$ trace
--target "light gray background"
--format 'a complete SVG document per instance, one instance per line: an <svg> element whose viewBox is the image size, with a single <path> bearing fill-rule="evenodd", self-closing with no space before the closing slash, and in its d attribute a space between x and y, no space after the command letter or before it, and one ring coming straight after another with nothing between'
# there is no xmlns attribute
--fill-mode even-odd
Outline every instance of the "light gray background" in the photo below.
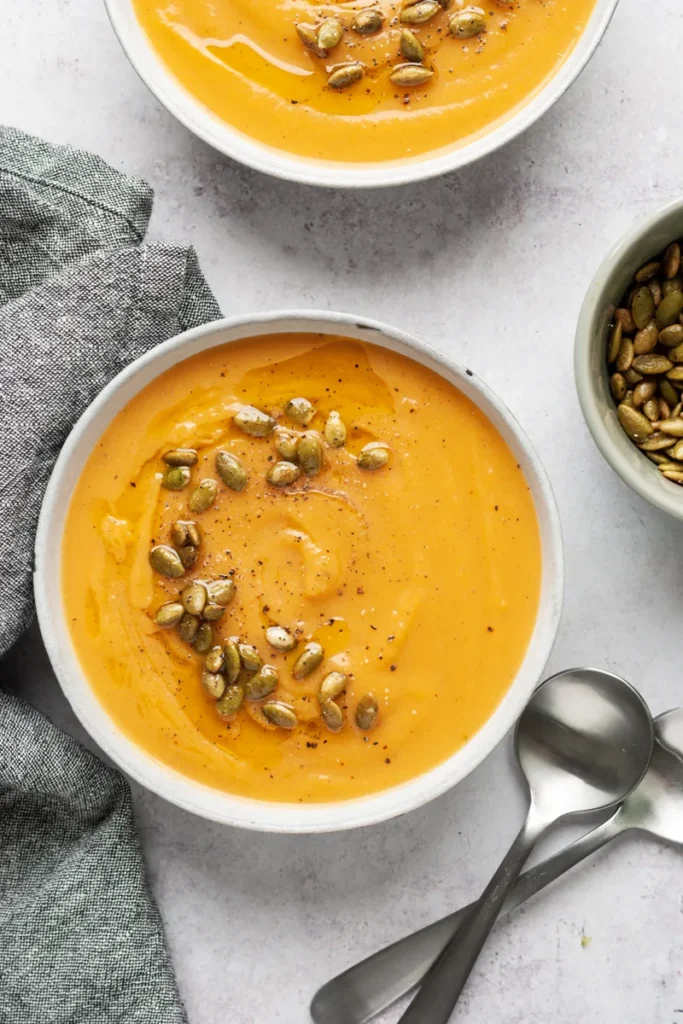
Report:
<svg viewBox="0 0 683 1024"><path fill-rule="evenodd" d="M571 348L578 309L593 270L616 238L640 214L680 194L683 175L681 96L683 17L680 0L623 0L601 49L567 96L524 137L474 167L427 184L358 194L323 191L276 182L232 164L189 135L148 94L119 48L99 0L0 0L0 120L31 132L94 150L122 170L144 176L157 191L152 236L191 240L226 314L300 305L346 310L388 321L421 336L471 366L503 397L529 433L548 469L560 504L567 551L566 604L551 669L589 663L619 671L641 687L656 713L683 702L681 678L682 528L632 495L603 462L585 429L574 392ZM203 822L134 787L139 826L192 1024L306 1024L308 1001L316 986L364 954L474 897L519 825L521 803L508 749L500 749L457 790L402 820L359 832L319 838L276 838L233 831ZM631 837L599 856L498 929L480 962L455 1019L480 1024L677 1024L683 1020L683 856L674 850ZM67 729L82 735L49 669L35 629L10 661L15 688Z"/></svg>

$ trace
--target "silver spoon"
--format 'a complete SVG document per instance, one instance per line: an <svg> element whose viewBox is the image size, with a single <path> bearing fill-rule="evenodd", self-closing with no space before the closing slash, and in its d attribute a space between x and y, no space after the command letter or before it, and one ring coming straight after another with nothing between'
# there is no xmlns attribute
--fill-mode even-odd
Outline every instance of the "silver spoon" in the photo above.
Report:
<svg viewBox="0 0 683 1024"><path fill-rule="evenodd" d="M651 758L654 736L652 720L644 701L628 683L612 674L588 668L562 672L543 683L532 697L519 720L515 735L516 754L528 784L529 810L524 826L486 889L462 923L457 935L449 940L402 1019L400 1024L447 1024L473 966L507 896L537 840L555 823L592 811L607 810L623 800L642 779Z"/></svg>
<svg viewBox="0 0 683 1024"><path fill-rule="evenodd" d="M506 913L520 905L571 868L621 834L631 830L645 832L674 844L683 845L683 708L670 711L655 719L656 742L650 766L642 781L609 819L553 856L534 867L519 878L503 908ZM311 1005L311 1015L316 1024L364 1024L419 983L457 930L473 905L469 905L378 951L331 980L317 991Z"/></svg>

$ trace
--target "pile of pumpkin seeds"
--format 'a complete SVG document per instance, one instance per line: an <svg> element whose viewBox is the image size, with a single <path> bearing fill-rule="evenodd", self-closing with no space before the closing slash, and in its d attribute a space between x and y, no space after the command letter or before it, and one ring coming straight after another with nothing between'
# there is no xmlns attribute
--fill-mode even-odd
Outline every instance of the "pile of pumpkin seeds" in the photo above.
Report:
<svg viewBox="0 0 683 1024"><path fill-rule="evenodd" d="M234 598L237 586L229 576L209 581L194 579L185 585L174 600L161 604L153 619L162 630L176 628L181 638L203 657L201 683L221 718L232 719L246 701L258 702L266 722L288 731L298 725L297 713L289 704L273 697L279 683L279 673L273 665L264 664L257 648L233 635L223 642L214 636L213 624L219 621ZM276 488L291 486L300 476L313 477L323 470L325 446L333 449L345 446L348 432L339 412L332 410L327 417L322 434L309 428L318 411L306 397L293 397L284 406L284 414L299 430L277 425L276 418L253 406L242 406L233 418L234 426L251 437L272 438L279 460L269 469L265 480ZM156 544L150 550L149 561L153 571L169 579L180 579L196 562L201 543L200 528L194 519L176 520L171 529L171 544ZM347 675L333 670L324 677L319 692L320 717L329 731L337 733L344 727L344 712L337 698L345 692ZM191 484L192 468L198 463L197 449L179 448L164 453L163 487L177 492ZM220 448L215 457L216 474L227 488L239 493L247 487L250 475L239 456ZM218 496L219 484L213 477L199 480L188 497L189 512L197 516L211 508ZM321 666L325 656L322 645L310 639L292 667L292 677L299 682ZM374 471L387 465L390 451L382 442L371 442L360 451L356 463L359 469ZM357 728L365 733L375 726L379 709L374 695L367 694L359 699L354 717ZM278 653L293 651L298 645L297 637L282 626L272 625L264 632L267 643Z"/></svg>
<svg viewBox="0 0 683 1024"><path fill-rule="evenodd" d="M683 278L681 263L681 243L675 241L661 254L640 268L620 307L615 310L607 344L607 361L610 372L610 390L615 401L620 424L633 443L654 463L665 478L677 484L683 484Z"/></svg>
<svg viewBox="0 0 683 1024"><path fill-rule="evenodd" d="M449 8L451 0L403 0L398 19L401 26L398 60L389 71L389 81L400 87L413 87L425 84L434 76L434 69L427 64L427 49L414 30L430 22ZM346 31L361 36L377 35L385 28L386 18L380 7L366 7L354 14L346 26L339 17L327 17L315 24L296 23L296 31L304 46L321 59L327 59L332 51L342 42ZM479 37L486 32L488 16L482 8L470 5L447 16L449 33L456 38L463 40ZM329 88L337 90L348 88L365 77L368 70L362 61L352 60L332 66L327 82ZM505 6L509 6L508 0L497 0Z"/></svg>

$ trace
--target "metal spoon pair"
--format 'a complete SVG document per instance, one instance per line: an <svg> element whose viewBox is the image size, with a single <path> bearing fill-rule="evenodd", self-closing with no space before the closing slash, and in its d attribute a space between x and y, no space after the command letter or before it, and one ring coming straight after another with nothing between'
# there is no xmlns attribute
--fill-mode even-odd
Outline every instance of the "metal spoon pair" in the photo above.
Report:
<svg viewBox="0 0 683 1024"><path fill-rule="evenodd" d="M503 909L508 912L625 830L636 829L683 845L683 759L683 709L664 714L657 719L657 741L647 773L608 820L519 879ZM331 980L317 992L310 1007L315 1024L362 1024L419 983L481 900L385 948ZM580 682L620 699L627 698L629 721L622 724L635 742L626 758L633 768L648 742L650 716L641 699L625 682L606 673L583 670L562 674L540 687L529 706L531 718L524 713L517 728L516 741L521 763L537 790L539 779L546 788L546 757L555 762L552 772L567 771L574 778L586 755L591 773L595 770L604 781L610 781L610 759L603 756L620 739L612 726L593 748L594 728L579 733L579 750L557 733L558 715L554 714L549 731L542 713L550 684ZM434 1016L430 1007L421 1011L421 1024L449 1018ZM522 755L529 742L540 762ZM559 753L570 756L557 762L556 739L559 743ZM540 708L535 700L544 694ZM573 692L562 687L565 697ZM613 718L610 711L604 723ZM611 781L617 786L616 774Z"/></svg>

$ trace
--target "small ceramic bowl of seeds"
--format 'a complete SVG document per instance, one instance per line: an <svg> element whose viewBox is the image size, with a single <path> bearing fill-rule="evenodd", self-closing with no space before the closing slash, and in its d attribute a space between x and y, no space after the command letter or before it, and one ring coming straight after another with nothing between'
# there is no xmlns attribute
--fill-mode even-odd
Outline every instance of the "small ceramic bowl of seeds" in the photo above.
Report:
<svg viewBox="0 0 683 1024"><path fill-rule="evenodd" d="M575 369L578 396L588 426L603 456L627 484L650 503L683 520L683 202L679 201L646 217L624 236L600 267L584 302L576 334Z"/></svg>

